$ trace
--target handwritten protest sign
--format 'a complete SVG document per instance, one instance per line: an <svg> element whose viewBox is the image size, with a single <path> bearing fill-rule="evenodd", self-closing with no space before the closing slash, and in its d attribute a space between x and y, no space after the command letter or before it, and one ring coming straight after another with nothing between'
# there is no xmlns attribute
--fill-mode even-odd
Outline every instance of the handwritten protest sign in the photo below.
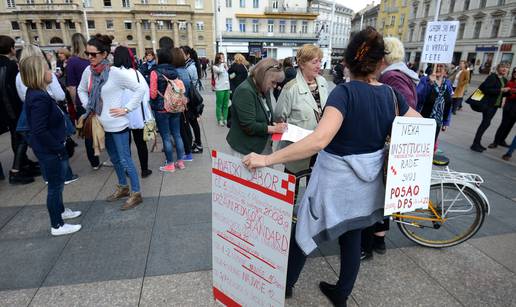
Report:
<svg viewBox="0 0 516 307"><path fill-rule="evenodd" d="M245 168L240 159L217 151L212 151L212 246L213 268L213 291L215 299L227 306L284 306L286 276L294 197L295 177L269 168L263 168L250 172Z"/></svg>
<svg viewBox="0 0 516 307"><path fill-rule="evenodd" d="M459 21L437 21L435 22L429 22L427 27L421 61L425 63L451 63L453 59L453 53L455 46L459 25Z"/></svg>
<svg viewBox="0 0 516 307"><path fill-rule="evenodd" d="M389 155L385 199L385 215L390 215L397 212L409 212L428 207L432 166L436 128L436 123L434 119L403 117L395 117L392 128Z"/></svg>

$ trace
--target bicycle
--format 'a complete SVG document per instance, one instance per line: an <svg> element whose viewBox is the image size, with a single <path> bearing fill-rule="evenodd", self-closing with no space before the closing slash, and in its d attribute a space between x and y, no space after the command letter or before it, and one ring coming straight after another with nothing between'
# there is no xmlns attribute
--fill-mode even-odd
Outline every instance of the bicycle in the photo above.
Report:
<svg viewBox="0 0 516 307"><path fill-rule="evenodd" d="M486 217L490 212L490 207L488 199L479 187L484 182L481 175L451 171L448 167L444 170L432 170L429 207L412 212L392 214L389 218L397 224L402 234L410 240L422 246L437 248L450 247L461 243L469 239L476 234L481 227ZM299 192L296 203L301 200L304 190L300 183L311 175L311 169L296 173L296 179L300 184Z"/></svg>

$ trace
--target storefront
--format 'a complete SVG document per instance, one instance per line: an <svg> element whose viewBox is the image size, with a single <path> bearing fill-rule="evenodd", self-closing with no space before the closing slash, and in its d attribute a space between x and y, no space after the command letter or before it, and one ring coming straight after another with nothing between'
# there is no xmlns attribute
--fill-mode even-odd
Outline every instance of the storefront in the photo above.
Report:
<svg viewBox="0 0 516 307"><path fill-rule="evenodd" d="M269 57L279 60L287 58L295 57L298 49L304 44L312 44L316 41L300 40L281 40L272 38L256 39L252 41L241 42L236 39L229 39L229 38L220 44L220 52L225 53L228 59L231 60L235 53L240 53L247 57L251 63L255 63L262 58Z"/></svg>

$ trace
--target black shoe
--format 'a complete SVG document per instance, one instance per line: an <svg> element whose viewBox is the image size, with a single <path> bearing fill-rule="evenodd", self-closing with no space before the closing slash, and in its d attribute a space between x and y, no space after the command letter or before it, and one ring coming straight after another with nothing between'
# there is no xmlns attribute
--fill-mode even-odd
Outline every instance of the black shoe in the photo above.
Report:
<svg viewBox="0 0 516 307"><path fill-rule="evenodd" d="M472 144L474 145L471 145L470 149L476 152L482 153L482 152L486 150L483 146L476 144Z"/></svg>
<svg viewBox="0 0 516 307"><path fill-rule="evenodd" d="M152 174L152 170L148 169L147 170L143 170L141 173L142 178L145 178L151 175Z"/></svg>
<svg viewBox="0 0 516 307"><path fill-rule="evenodd" d="M20 184L22 185L31 183L35 181L33 176L30 176L20 171L21 172L14 172L10 171L9 174L9 183L14 185L15 184Z"/></svg>
<svg viewBox="0 0 516 307"><path fill-rule="evenodd" d="M497 148L498 144L493 142L493 144L492 142L489 146L488 144L488 148L494 149L492 148Z"/></svg>
<svg viewBox="0 0 516 307"><path fill-rule="evenodd" d="M39 166L35 167L29 166L31 165L27 165L23 167L22 170L26 175L33 177L41 176L41 168L40 170Z"/></svg>
<svg viewBox="0 0 516 307"><path fill-rule="evenodd" d="M292 298L293 296L293 287L290 287L286 286L285 293L285 298L288 299Z"/></svg>
<svg viewBox="0 0 516 307"><path fill-rule="evenodd" d="M340 295L337 286L324 282L320 282L319 287L322 293L331 301L334 306L339 307L346 307L347 305L347 297Z"/></svg>
<svg viewBox="0 0 516 307"><path fill-rule="evenodd" d="M376 253L381 254L385 254L386 252L386 248L385 241L383 236L376 236L375 234L374 238L373 249Z"/></svg>
<svg viewBox="0 0 516 307"><path fill-rule="evenodd" d="M31 168L35 169L35 168L39 169L40 167L39 163L31 160L27 159L26 165L30 167Z"/></svg>
<svg viewBox="0 0 516 307"><path fill-rule="evenodd" d="M508 148L509 147L511 146L508 144L504 141L504 142L498 144L499 146Z"/></svg>
<svg viewBox="0 0 516 307"><path fill-rule="evenodd" d="M361 251L361 255L360 259L363 261L372 259L373 257L373 253L371 252Z"/></svg>

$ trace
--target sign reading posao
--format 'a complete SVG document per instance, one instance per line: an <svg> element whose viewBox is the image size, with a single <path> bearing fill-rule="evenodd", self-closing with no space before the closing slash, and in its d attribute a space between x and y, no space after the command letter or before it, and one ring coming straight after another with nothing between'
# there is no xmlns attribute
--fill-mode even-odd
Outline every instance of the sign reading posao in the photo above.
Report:
<svg viewBox="0 0 516 307"><path fill-rule="evenodd" d="M384 214L389 215L396 213L410 212L419 209L428 208L430 187L436 128L436 123L434 119L403 117L396 117L393 123L392 129L388 163L386 187Z"/></svg>
<svg viewBox="0 0 516 307"><path fill-rule="evenodd" d="M425 35L424 44L421 60L424 63L451 63L453 59L453 55L459 26L459 21L438 21L434 22L428 22L428 24Z"/></svg>
<svg viewBox="0 0 516 307"><path fill-rule="evenodd" d="M212 151L212 234L213 288L214 298L226 306L284 306L287 268L291 229L295 184L295 177L269 168L261 168L251 172L245 168L240 159L217 151Z"/></svg>

